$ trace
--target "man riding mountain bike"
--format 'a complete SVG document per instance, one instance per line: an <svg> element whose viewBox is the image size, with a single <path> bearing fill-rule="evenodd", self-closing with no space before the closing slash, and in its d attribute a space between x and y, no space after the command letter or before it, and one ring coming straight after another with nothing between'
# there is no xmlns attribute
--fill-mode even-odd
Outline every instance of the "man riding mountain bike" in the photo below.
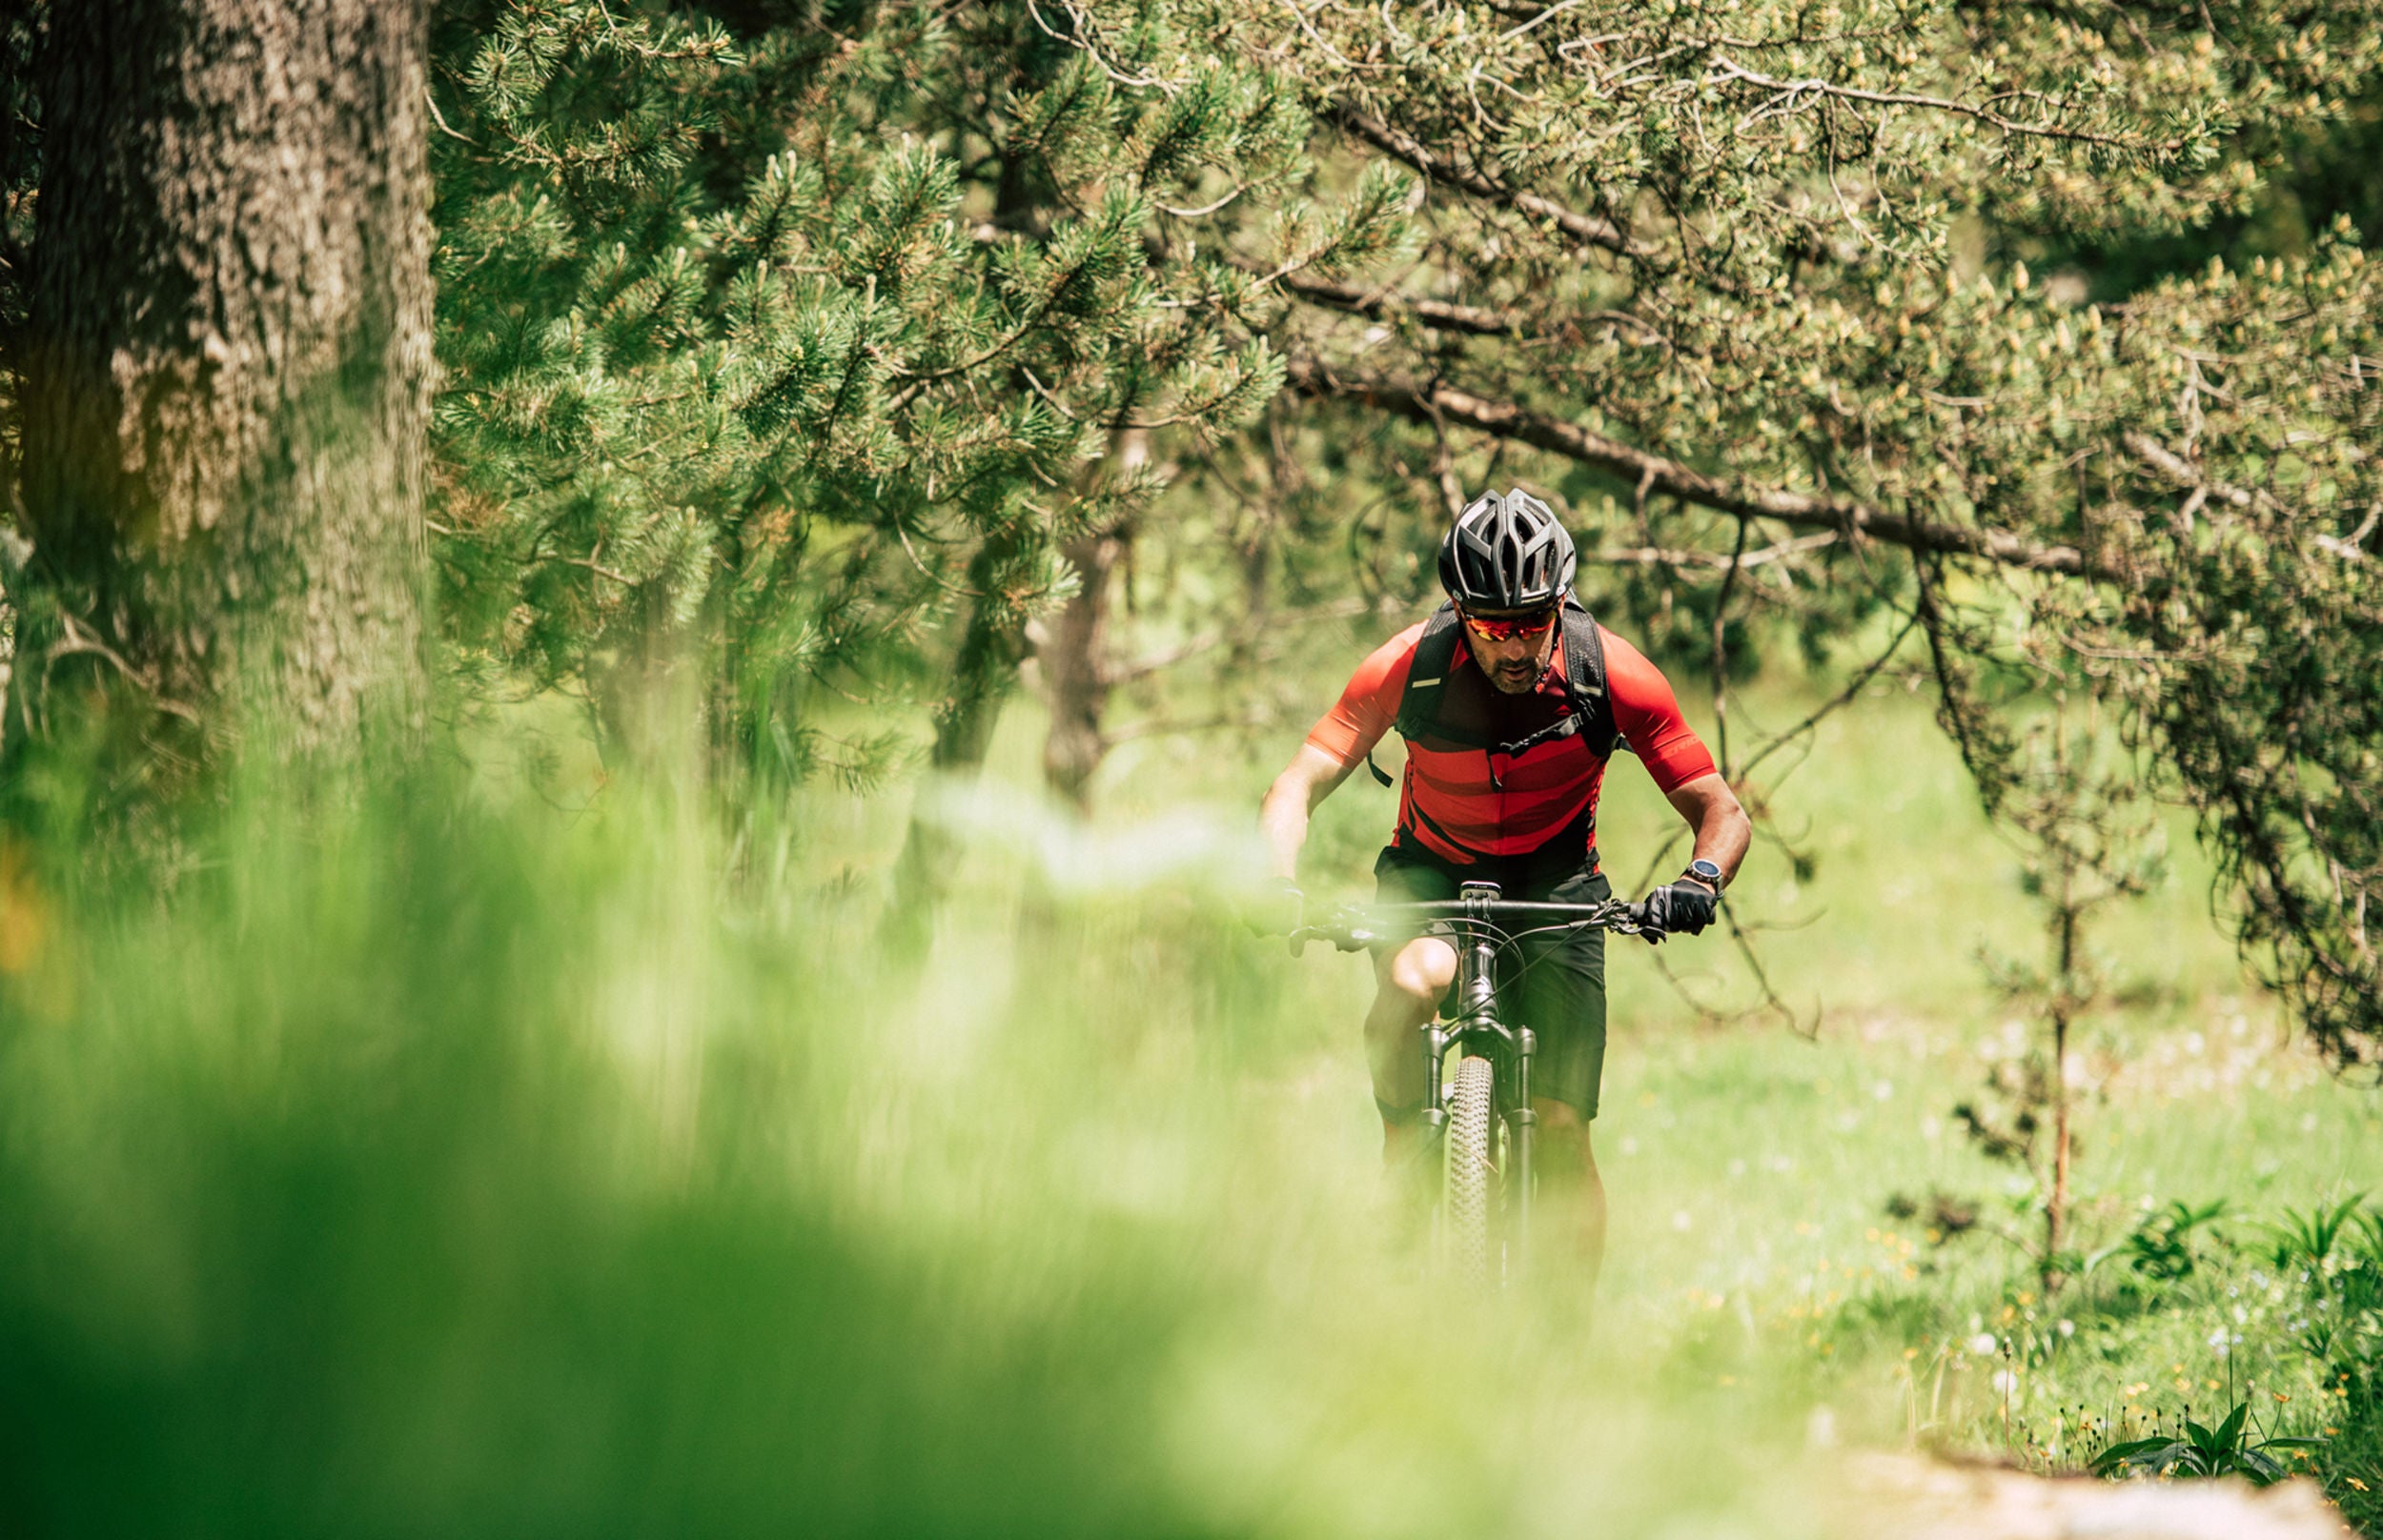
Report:
<svg viewBox="0 0 2383 1540"><path fill-rule="evenodd" d="M1395 726L1408 746L1396 829L1375 866L1381 902L1453 900L1463 881L1497 881L1505 900L1592 903L1611 897L1596 842L1596 814L1607 760L1618 746L1633 751L1694 834L1694 859L1680 878L1647 896L1648 935L1701 932L1750 844L1750 822L1654 663L1594 620L1572 596L1576 547L1547 505L1519 489L1474 499L1440 544L1437 572L1450 602L1374 651L1264 797L1260 817L1274 877L1296 912L1296 864L1313 812ZM1532 1101L1553 1178L1575 1188L1582 1259L1593 1281L1603 1252L1606 1204L1591 1144L1605 1046L1604 933L1585 928L1517 941L1510 963L1512 1016L1538 1034ZM1416 1033L1432 1019L1458 966L1450 942L1429 932L1376 950L1377 996L1364 1026L1387 1158L1395 1166L1412 1148L1425 1089Z"/></svg>

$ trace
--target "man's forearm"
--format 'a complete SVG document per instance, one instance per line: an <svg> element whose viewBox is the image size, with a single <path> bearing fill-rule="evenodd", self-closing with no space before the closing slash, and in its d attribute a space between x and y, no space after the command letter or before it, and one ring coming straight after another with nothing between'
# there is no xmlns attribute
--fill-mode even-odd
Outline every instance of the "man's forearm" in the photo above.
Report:
<svg viewBox="0 0 2383 1540"><path fill-rule="evenodd" d="M1275 781L1261 804L1260 829L1268 850L1268 876L1295 881L1298 856L1304 844L1310 821L1309 796L1305 787L1285 784L1291 780L1288 774Z"/></svg>
<svg viewBox="0 0 2383 1540"><path fill-rule="evenodd" d="M1735 878L1751 843L1751 822L1727 782L1717 773L1701 777L1671 792L1668 798L1694 832L1694 858L1711 861L1721 870L1724 885Z"/></svg>
<svg viewBox="0 0 2383 1540"><path fill-rule="evenodd" d="M1750 847L1751 832L1749 818L1733 801L1729 807L1709 810L1697 830L1694 858L1711 861L1722 871L1724 887L1734 880Z"/></svg>
<svg viewBox="0 0 2383 1540"><path fill-rule="evenodd" d="M1269 849L1270 876L1295 881L1297 859L1307 837L1313 810L1348 776L1349 767L1312 745L1304 745L1276 779L1261 802L1260 830Z"/></svg>

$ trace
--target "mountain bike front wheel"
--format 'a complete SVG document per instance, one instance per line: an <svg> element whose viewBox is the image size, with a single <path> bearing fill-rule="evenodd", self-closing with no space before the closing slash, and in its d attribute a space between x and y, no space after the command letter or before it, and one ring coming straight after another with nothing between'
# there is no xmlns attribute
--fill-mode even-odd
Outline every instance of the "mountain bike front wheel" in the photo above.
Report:
<svg viewBox="0 0 2383 1540"><path fill-rule="evenodd" d="M1449 1115L1444 1145L1446 1161L1442 1232L1447 1259L1460 1277L1471 1283L1485 1284L1491 1276L1492 1217L1497 1195L1497 1172L1496 1168L1495 1067L1487 1058L1468 1056L1459 1058L1447 1101Z"/></svg>

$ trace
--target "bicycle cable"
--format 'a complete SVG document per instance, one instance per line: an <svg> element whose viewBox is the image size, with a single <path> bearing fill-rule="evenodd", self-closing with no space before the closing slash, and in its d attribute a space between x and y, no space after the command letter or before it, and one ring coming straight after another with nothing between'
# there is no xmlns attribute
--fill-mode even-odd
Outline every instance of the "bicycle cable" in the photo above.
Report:
<svg viewBox="0 0 2383 1540"><path fill-rule="evenodd" d="M1519 957L1518 942L1530 937L1563 932L1577 932L1585 928L1605 929L1588 919L1559 924L1541 926L1509 934L1493 952L1493 967L1511 949ZM1535 967L1558 955L1558 949L1552 946L1538 956L1522 962L1514 972L1497 984L1500 991L1514 986Z"/></svg>

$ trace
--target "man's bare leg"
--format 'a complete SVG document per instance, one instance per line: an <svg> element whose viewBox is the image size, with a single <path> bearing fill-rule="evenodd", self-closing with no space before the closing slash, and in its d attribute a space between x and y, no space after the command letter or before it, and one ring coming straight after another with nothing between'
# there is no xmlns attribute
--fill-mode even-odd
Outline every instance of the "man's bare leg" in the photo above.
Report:
<svg viewBox="0 0 2383 1540"><path fill-rule="evenodd" d="M1424 1070L1417 1032L1433 1017L1457 968L1455 948L1438 938L1421 937L1377 958L1377 996L1364 1025L1375 1095L1383 1106L1403 1110L1418 1107L1424 1096ZM1385 1118L1384 1161L1395 1168L1406 1159L1420 1134L1415 1123L1394 1124Z"/></svg>
<svg viewBox="0 0 2383 1540"><path fill-rule="evenodd" d="M1571 1247L1589 1287L1594 1288L1601 1267L1606 1237L1607 1203L1593 1151L1592 1124L1567 1104L1534 1097L1538 1137L1534 1145L1534 1165L1539 1180L1541 1223L1533 1226L1555 1244ZM1551 1260L1562 1253L1553 1245L1542 1253Z"/></svg>

